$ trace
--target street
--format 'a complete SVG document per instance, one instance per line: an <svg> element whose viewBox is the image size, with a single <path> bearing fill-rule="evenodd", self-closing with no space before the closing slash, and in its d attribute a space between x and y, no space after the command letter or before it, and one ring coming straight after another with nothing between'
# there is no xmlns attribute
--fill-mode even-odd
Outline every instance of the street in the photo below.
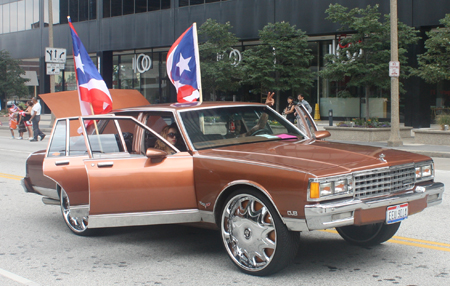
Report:
<svg viewBox="0 0 450 286"><path fill-rule="evenodd" d="M443 203L405 220L394 238L378 247L363 248L349 245L334 230L318 231L301 234L301 246L293 264L284 270L269 277L254 277L241 273L230 260L223 246L219 232L182 225L167 225L106 229L99 236L83 237L74 235L67 227L62 218L59 206L45 206L38 195L25 193L19 182L25 174L25 161L30 152L46 148L50 135L41 142L29 142L25 140L11 140L8 129L0 129L0 285L203 285L450 285L450 219L448 212L450 205L449 187L450 183L450 158L435 158L436 176L435 180L446 185Z"/></svg>

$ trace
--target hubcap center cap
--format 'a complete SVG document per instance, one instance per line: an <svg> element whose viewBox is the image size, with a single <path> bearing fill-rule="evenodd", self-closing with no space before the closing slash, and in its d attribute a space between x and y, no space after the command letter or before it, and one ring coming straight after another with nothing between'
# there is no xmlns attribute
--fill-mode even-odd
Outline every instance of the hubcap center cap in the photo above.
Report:
<svg viewBox="0 0 450 286"><path fill-rule="evenodd" d="M244 230L244 235L245 239L248 239L246 240L250 239L251 235L251 229L247 228Z"/></svg>

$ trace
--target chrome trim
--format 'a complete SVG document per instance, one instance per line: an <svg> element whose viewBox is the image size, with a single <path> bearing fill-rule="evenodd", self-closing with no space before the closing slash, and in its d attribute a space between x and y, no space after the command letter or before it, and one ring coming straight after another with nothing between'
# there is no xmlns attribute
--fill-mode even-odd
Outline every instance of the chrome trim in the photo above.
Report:
<svg viewBox="0 0 450 286"><path fill-rule="evenodd" d="M55 161L55 165L58 166L65 165L69 165L70 161L68 160L65 160L61 161Z"/></svg>
<svg viewBox="0 0 450 286"><path fill-rule="evenodd" d="M58 200L53 199L46 197L42 197L42 202L46 205L60 205L60 201Z"/></svg>
<svg viewBox="0 0 450 286"><path fill-rule="evenodd" d="M109 162L101 162L97 163L97 165L99 168L104 167L112 167L114 164L115 163L111 161Z"/></svg>
<svg viewBox="0 0 450 286"><path fill-rule="evenodd" d="M304 232L305 231L309 231L307 224L305 219L284 218L283 218L282 219L290 231L300 231Z"/></svg>
<svg viewBox="0 0 450 286"><path fill-rule="evenodd" d="M205 222L212 223L216 224L214 212L210 211L199 210L200 216L201 217L201 221Z"/></svg>
<svg viewBox="0 0 450 286"><path fill-rule="evenodd" d="M198 209L187 209L183 210L163 211L148 212L130 213L113 214L91 215L89 217L89 228L119 227L126 226L149 225L165 224L186 223L201 222L201 216Z"/></svg>
<svg viewBox="0 0 450 286"><path fill-rule="evenodd" d="M436 182L427 186L419 186L415 189L399 195L394 194L386 197L373 198L365 200L354 199L342 200L334 202L328 202L305 206L305 217L309 230L325 229L354 224L354 211L359 209L363 210L389 206L422 199L428 196L432 199L427 202L427 207L436 205L442 202L442 197L444 190L444 184L442 183ZM344 213L351 212L351 217L334 220L332 219L333 215L343 214Z"/></svg>
<svg viewBox="0 0 450 286"><path fill-rule="evenodd" d="M59 196L57 191L55 187L55 189L47 188L36 186L32 186L34 189L36 191L42 195L49 198L54 199L59 201Z"/></svg>

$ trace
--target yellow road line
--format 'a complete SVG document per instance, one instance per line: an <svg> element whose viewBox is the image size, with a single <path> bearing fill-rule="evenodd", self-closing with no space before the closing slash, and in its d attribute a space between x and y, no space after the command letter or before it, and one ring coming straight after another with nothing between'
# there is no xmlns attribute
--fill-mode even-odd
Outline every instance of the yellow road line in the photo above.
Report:
<svg viewBox="0 0 450 286"><path fill-rule="evenodd" d="M387 242L406 245L410 246L414 246L424 248L433 249L437 250L450 252L450 244L443 243L431 241L417 239L404 237L396 236L393 237L393 238L387 241ZM326 232L336 234L337 234L337 231L329 229L324 229L326 230L321 230L319 231Z"/></svg>
<svg viewBox="0 0 450 286"><path fill-rule="evenodd" d="M11 179L15 180L19 180L20 181L23 177L24 176L19 176L10 174L0 173L0 177L3 178Z"/></svg>

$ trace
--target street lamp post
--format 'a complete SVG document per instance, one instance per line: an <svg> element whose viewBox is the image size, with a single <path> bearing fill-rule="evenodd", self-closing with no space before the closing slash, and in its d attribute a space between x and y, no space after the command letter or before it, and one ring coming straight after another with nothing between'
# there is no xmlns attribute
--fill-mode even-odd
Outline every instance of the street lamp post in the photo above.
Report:
<svg viewBox="0 0 450 286"><path fill-rule="evenodd" d="M391 75L391 130L390 137L388 141L388 146L394 147L403 145L399 130L399 74L395 75ZM390 0L390 18L391 40L391 62L398 62L398 31L397 8L397 0Z"/></svg>

